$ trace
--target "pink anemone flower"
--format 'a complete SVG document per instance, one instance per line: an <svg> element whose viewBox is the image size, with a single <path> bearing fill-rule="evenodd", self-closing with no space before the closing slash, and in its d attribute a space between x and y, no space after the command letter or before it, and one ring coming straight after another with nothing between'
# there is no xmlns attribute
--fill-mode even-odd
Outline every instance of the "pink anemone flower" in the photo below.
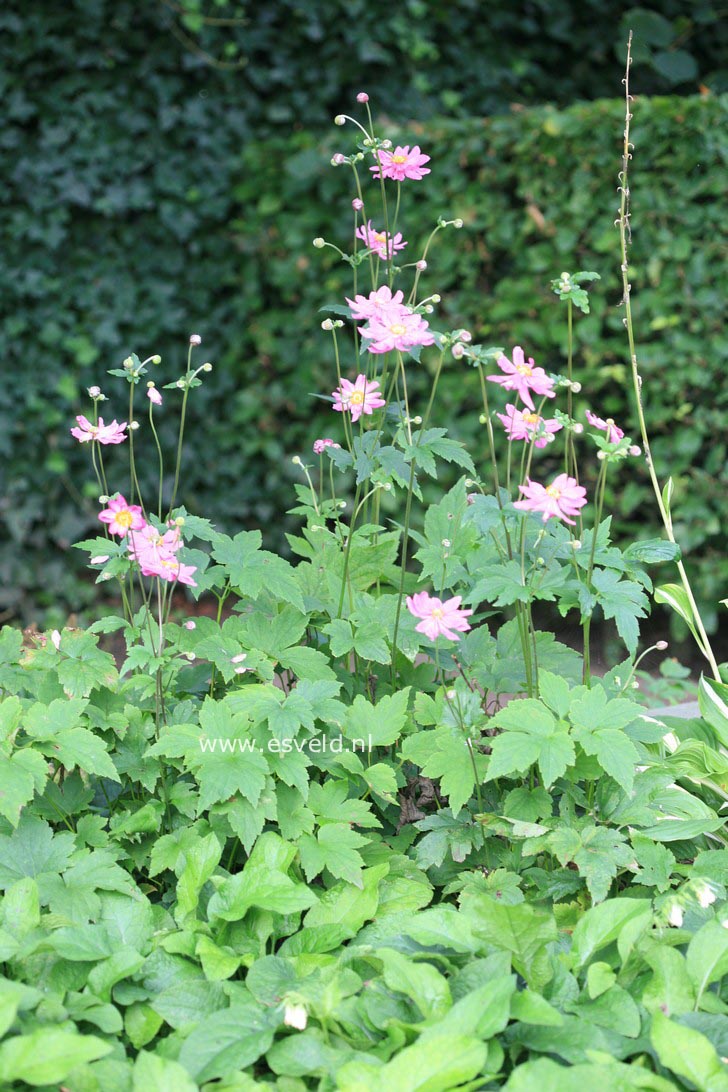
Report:
<svg viewBox="0 0 728 1092"><path fill-rule="evenodd" d="M362 415L371 415L375 409L379 409L386 404L380 393L378 381L367 381L365 374L359 374L354 383L347 379L341 379L341 386L331 393L334 399L333 409L339 412L351 411L351 420L356 423Z"/></svg>
<svg viewBox="0 0 728 1092"><path fill-rule="evenodd" d="M126 421L120 424L115 420L106 425L102 417L98 418L97 424L93 424L83 415L76 416L77 426L70 429L71 435L82 443L94 441L104 445L119 444L126 440L125 430L127 426Z"/></svg>
<svg viewBox="0 0 728 1092"><path fill-rule="evenodd" d="M353 301L347 297L346 301L349 306L352 319L367 321L384 313L391 308L403 306L403 292L399 290L392 294L391 289L385 284L377 290L370 292L368 297L357 294Z"/></svg>
<svg viewBox="0 0 728 1092"><path fill-rule="evenodd" d="M578 514L580 509L586 504L586 489L578 484L576 479L560 473L547 488L528 479L525 485L519 485L519 489L525 498L515 502L514 507L524 511L531 511L541 513L543 522L553 517L559 518L572 525L576 522L569 517Z"/></svg>
<svg viewBox="0 0 728 1092"><path fill-rule="evenodd" d="M597 429L605 432L608 442L613 443L619 442L625 435L623 430L617 426L612 418L602 419L587 409L585 415L588 423Z"/></svg>
<svg viewBox="0 0 728 1092"><path fill-rule="evenodd" d="M372 226L371 219L366 224L358 227L355 234L357 238L364 242L367 248L383 260L391 259L394 253L403 249L408 245L403 239L401 233L387 236L387 232L376 231Z"/></svg>
<svg viewBox="0 0 728 1092"><path fill-rule="evenodd" d="M146 525L142 508L137 505L129 505L123 495L119 494L115 497L110 499L106 508L101 511L98 518L102 522L109 525L109 533L123 538L131 531L141 531Z"/></svg>
<svg viewBox="0 0 728 1092"><path fill-rule="evenodd" d="M555 397L553 380L549 378L542 368L536 367L532 358L526 362L523 350L520 346L516 346L513 351L513 361L509 360L504 354L498 358L497 364L505 375L489 375L487 379L500 385L506 390L516 392L526 406L531 410L535 410L532 393L551 398Z"/></svg>
<svg viewBox="0 0 728 1092"><path fill-rule="evenodd" d="M376 179L387 178L401 182L407 179L412 180L421 180L425 174L430 173L430 169L424 166L431 158L421 152L420 147L416 145L411 148L407 146L396 146L393 150L379 149L374 153L379 163L370 168Z"/></svg>
<svg viewBox="0 0 728 1092"><path fill-rule="evenodd" d="M433 641L441 635L451 640L460 641L460 633L468 631L471 627L466 619L473 613L472 609L461 609L462 596L455 596L443 602L440 598L431 596L423 591L405 599L408 609L413 616L421 620L415 627L416 631L424 634Z"/></svg>
<svg viewBox="0 0 728 1092"><path fill-rule="evenodd" d="M368 325L360 329L361 336L369 341L368 350L374 354L380 354L395 350L406 352L417 346L428 346L434 344L434 336L430 330L428 322L420 315L403 306L393 307L369 319Z"/></svg>
<svg viewBox="0 0 728 1092"><path fill-rule="evenodd" d="M507 404L505 414L498 413L497 415L501 421L510 440L531 440L535 435L534 446L538 448L542 448L552 441L555 433L562 429L562 425L557 419L545 419L534 411L521 411L511 404Z"/></svg>

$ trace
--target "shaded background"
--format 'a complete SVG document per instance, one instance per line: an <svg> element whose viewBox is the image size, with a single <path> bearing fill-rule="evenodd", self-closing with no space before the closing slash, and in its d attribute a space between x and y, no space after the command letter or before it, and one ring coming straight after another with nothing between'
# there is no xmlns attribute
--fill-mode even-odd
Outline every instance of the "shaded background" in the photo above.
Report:
<svg viewBox="0 0 728 1092"><path fill-rule="evenodd" d="M98 382L110 396L106 416L124 419L124 386L104 375L130 352L162 354L159 385L182 372L189 332L199 332L215 369L194 397L181 500L228 530L261 525L269 547L284 547L285 511L293 504L291 456L336 427L310 392L332 390L334 371L317 309L349 288L345 269L310 244L319 233L346 247L351 198L349 173L329 168L332 151L350 151L350 135L330 125L334 113L355 110L355 92L365 88L388 136L426 146L433 173L413 189L405 233L414 252L438 215L462 216L467 228L433 249L426 287L443 295L437 327L464 324L488 344L522 344L548 369L562 366L565 318L547 285L563 269L595 269L603 277L594 290L592 314L577 323L577 365L590 400L636 432L628 393L615 216L623 108L620 100L626 30L635 31L633 211L633 291L648 410L661 476L675 476L678 537L686 547L710 624L726 587L725 533L728 498L724 308L728 70L728 30L716 4L669 2L639 8L600 0L511 3L327 0L252 2L56 0L10 1L0 14L2 268L0 303L5 382L0 417L0 617L18 622L60 620L70 611L92 612L96 593L71 545L95 525L97 506L86 455L68 436L74 414L85 411L84 388ZM482 451L475 378L453 364L444 380L438 422ZM632 464L611 490L620 533L660 534L642 469ZM110 467L123 465L123 453L111 452ZM161 415L163 440L175 439Z"/></svg>

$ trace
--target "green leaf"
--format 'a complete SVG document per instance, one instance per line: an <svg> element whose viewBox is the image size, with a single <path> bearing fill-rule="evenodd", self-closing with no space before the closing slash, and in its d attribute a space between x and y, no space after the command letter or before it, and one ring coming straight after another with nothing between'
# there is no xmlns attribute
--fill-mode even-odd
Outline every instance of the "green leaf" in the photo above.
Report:
<svg viewBox="0 0 728 1092"><path fill-rule="evenodd" d="M651 967L653 974L643 989L641 1002L650 1013L659 1008L667 1017L694 1011L696 996L695 986L688 972L685 957L675 949L662 944L642 953L646 963Z"/></svg>
<svg viewBox="0 0 728 1092"><path fill-rule="evenodd" d="M484 1065L487 1053L486 1045L475 1038L452 1034L421 1040L399 1052L394 1059L375 1072L374 1080L377 1087L405 1092L447 1092L476 1077Z"/></svg>
<svg viewBox="0 0 728 1092"><path fill-rule="evenodd" d="M573 931L571 953L577 970L587 965L593 955L615 941L629 927L636 926L641 929L646 929L652 921L652 912L650 903L643 900L617 897L609 900L588 910L578 921Z"/></svg>
<svg viewBox="0 0 728 1092"><path fill-rule="evenodd" d="M18 825L22 808L31 800L36 791L41 792L48 776L48 764L39 753L28 747L6 758L0 754L0 813L14 826Z"/></svg>
<svg viewBox="0 0 728 1092"><path fill-rule="evenodd" d="M392 695L383 697L375 706L361 695L357 695L347 712L343 730L346 737L351 740L363 740L370 746L388 746L397 741L405 725L410 691L408 687Z"/></svg>
<svg viewBox="0 0 728 1092"><path fill-rule="evenodd" d="M710 725L719 741L724 747L728 748L728 685L701 675L698 693L698 701L701 714Z"/></svg>
<svg viewBox="0 0 728 1092"><path fill-rule="evenodd" d="M655 588L654 599L656 603L669 605L687 624L697 644L702 648L702 644L696 629L692 608L686 592L682 585L672 584L665 584Z"/></svg>
<svg viewBox="0 0 728 1092"><path fill-rule="evenodd" d="M452 1007L450 989L446 978L430 964L425 962L416 962L390 948L381 948L376 953L377 957L382 960L384 981L390 989L406 995L413 1001L420 1011L424 1019L439 1019Z"/></svg>
<svg viewBox="0 0 728 1092"><path fill-rule="evenodd" d="M657 1009L653 1012L650 1039L662 1065L680 1077L686 1078L701 1092L728 1092L728 1075L714 1048L707 1038L697 1031L674 1022Z"/></svg>
<svg viewBox="0 0 728 1092"><path fill-rule="evenodd" d="M282 1018L271 1010L265 1010L256 1003L236 1001L227 1009L216 1013L202 1021L185 1040L179 1053L179 1061L199 1084L228 1076L236 1071L253 1065L272 1045L274 1030Z"/></svg>
<svg viewBox="0 0 728 1092"><path fill-rule="evenodd" d="M184 922L187 916L195 912L200 891L204 885L214 872L221 858L222 848L218 839L213 833L204 838L199 837L185 851L185 864L177 885L177 906L175 910L175 918L180 924Z"/></svg>
<svg viewBox="0 0 728 1092"><path fill-rule="evenodd" d="M698 1000L710 984L721 979L728 971L728 930L715 919L705 923L692 937L686 953L687 970L696 988Z"/></svg>
<svg viewBox="0 0 728 1092"><path fill-rule="evenodd" d="M186 1069L177 1062L163 1057L158 1054L141 1050L136 1058L132 1073L132 1092L148 1092L153 1089L157 1092L197 1092L198 1086L190 1077Z"/></svg>
<svg viewBox="0 0 728 1092"><path fill-rule="evenodd" d="M272 593L279 599L296 607L301 612L305 611L303 597L292 566L282 558L260 548L262 539L260 531L242 531L234 537L220 536L213 547L212 556L226 569L231 585L244 596L255 600L264 592Z"/></svg>
<svg viewBox="0 0 728 1092"><path fill-rule="evenodd" d="M357 850L368 843L368 839L358 834L345 823L328 823L319 830L316 838L310 835L303 835L298 842L302 866L309 882L326 868L334 877L344 879L360 888L363 884L362 869L364 862Z"/></svg>
<svg viewBox="0 0 728 1092"><path fill-rule="evenodd" d="M546 789L566 771L575 758L575 750L568 733L568 725L563 721L556 719L542 703L533 699L524 699L511 702L492 719L491 724L504 730L492 741L492 752L488 768L486 780L490 781L502 776L525 772L537 761Z"/></svg>
<svg viewBox="0 0 728 1092"><path fill-rule="evenodd" d="M16 1081L22 1081L34 1086L49 1085L64 1081L76 1067L103 1057L111 1052L113 1046L94 1036L81 1035L71 1031L51 1028L42 1028L25 1035L19 1035L5 1040L0 1046L0 1080L9 1085Z"/></svg>
<svg viewBox="0 0 728 1092"><path fill-rule="evenodd" d="M639 627L636 619L644 618L648 614L649 603L643 590L638 584L622 579L620 574L612 570L604 569L595 569L591 579L597 594L597 600L602 608L605 618L615 620L620 635L630 653L635 654L639 636Z"/></svg>
<svg viewBox="0 0 728 1092"><path fill-rule="evenodd" d="M632 852L624 837L619 831L588 824L580 831L564 826L556 829L548 838L548 843L563 867L572 862L576 864L580 873L584 878L594 903L603 901L607 896L610 885L620 868L632 861Z"/></svg>

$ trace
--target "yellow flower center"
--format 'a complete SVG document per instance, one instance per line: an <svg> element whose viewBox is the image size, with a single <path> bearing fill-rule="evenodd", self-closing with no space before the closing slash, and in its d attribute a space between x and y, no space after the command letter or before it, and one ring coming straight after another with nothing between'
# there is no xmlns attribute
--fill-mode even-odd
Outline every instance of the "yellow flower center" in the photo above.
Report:
<svg viewBox="0 0 728 1092"><path fill-rule="evenodd" d="M377 243L386 243L386 234L382 232L376 232L372 234L374 239Z"/></svg>
<svg viewBox="0 0 728 1092"><path fill-rule="evenodd" d="M350 404L355 405L362 405L364 402L365 396L363 392L359 391L354 391L350 397Z"/></svg>
<svg viewBox="0 0 728 1092"><path fill-rule="evenodd" d="M406 326L400 323L393 323L389 328L391 333L395 336L403 336L406 332Z"/></svg>
<svg viewBox="0 0 728 1092"><path fill-rule="evenodd" d="M516 371L520 374L524 376L532 376L532 370L530 366L525 364L520 365L516 366Z"/></svg>
<svg viewBox="0 0 728 1092"><path fill-rule="evenodd" d="M523 414L523 419L524 423L534 426L538 424L541 419L540 415L534 412L532 412Z"/></svg>
<svg viewBox="0 0 728 1092"><path fill-rule="evenodd" d="M391 158L391 163L402 164L407 162L407 156L399 154L401 155L393 155Z"/></svg>
<svg viewBox="0 0 728 1092"><path fill-rule="evenodd" d="M444 611L440 608L436 608L432 610L432 617L437 620L439 620L443 617Z"/></svg>
<svg viewBox="0 0 728 1092"><path fill-rule="evenodd" d="M133 522L133 515L127 508L116 513L116 521L121 527L130 528Z"/></svg>
<svg viewBox="0 0 728 1092"><path fill-rule="evenodd" d="M561 490L553 485L547 487L545 491L550 498L557 499L561 496Z"/></svg>

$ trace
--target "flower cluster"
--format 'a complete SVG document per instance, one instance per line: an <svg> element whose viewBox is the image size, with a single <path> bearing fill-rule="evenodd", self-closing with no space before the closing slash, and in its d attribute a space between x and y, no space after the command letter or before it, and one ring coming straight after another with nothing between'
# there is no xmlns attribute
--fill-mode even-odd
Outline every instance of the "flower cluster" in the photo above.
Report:
<svg viewBox="0 0 728 1092"><path fill-rule="evenodd" d="M386 285L365 297L358 294L353 301L347 298L352 318L366 321L367 325L360 327L360 335L369 342L368 349L372 354L381 354L395 350L406 352L417 346L428 346L434 344L434 336L430 330L428 322L418 313L404 305L402 292L398 291L393 295Z"/></svg>
<svg viewBox="0 0 728 1092"><path fill-rule="evenodd" d="M193 576L197 568L182 563L176 555L183 545L180 527L172 521L164 532L159 530L145 520L141 506L129 504L120 493L109 500L108 505L99 515L100 521L108 525L109 533L128 540L129 558L139 564L143 576L157 577L166 581L196 586Z"/></svg>

